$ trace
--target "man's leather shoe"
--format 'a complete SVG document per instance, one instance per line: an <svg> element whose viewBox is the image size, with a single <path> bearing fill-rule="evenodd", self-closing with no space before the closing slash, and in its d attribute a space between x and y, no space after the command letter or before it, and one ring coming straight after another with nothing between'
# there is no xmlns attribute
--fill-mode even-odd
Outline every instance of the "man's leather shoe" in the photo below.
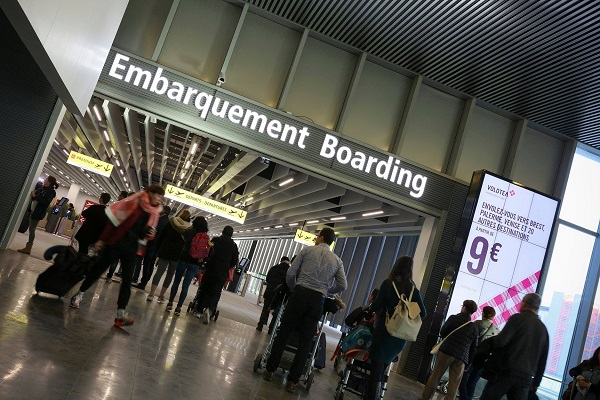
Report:
<svg viewBox="0 0 600 400"><path fill-rule="evenodd" d="M295 393L297 384L294 383L290 381L288 381L286 385L286 391L290 392L291 393Z"/></svg>
<svg viewBox="0 0 600 400"><path fill-rule="evenodd" d="M263 379L266 381L271 381L273 373L269 371L265 370L263 374Z"/></svg>

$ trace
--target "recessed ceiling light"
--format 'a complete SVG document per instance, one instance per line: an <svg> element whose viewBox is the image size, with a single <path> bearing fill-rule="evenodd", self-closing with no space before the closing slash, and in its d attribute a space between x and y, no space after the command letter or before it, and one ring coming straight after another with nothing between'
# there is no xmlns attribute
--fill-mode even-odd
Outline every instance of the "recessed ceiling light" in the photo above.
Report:
<svg viewBox="0 0 600 400"><path fill-rule="evenodd" d="M197 143L193 143L192 147L190 151L190 152L192 155L195 154L197 147Z"/></svg>
<svg viewBox="0 0 600 400"><path fill-rule="evenodd" d="M98 109L96 105L95 104L93 108L96 115L98 121L100 122L102 119Z"/></svg>
<svg viewBox="0 0 600 400"><path fill-rule="evenodd" d="M255 228L254 231L258 231L261 229L259 228Z"/></svg>
<svg viewBox="0 0 600 400"><path fill-rule="evenodd" d="M106 141L110 142L110 138L107 132L107 130L105 130L103 131Z"/></svg>
<svg viewBox="0 0 600 400"><path fill-rule="evenodd" d="M367 217L377 215L383 214L385 212L381 210L377 211L375 211L362 214L363 217Z"/></svg>
<svg viewBox="0 0 600 400"><path fill-rule="evenodd" d="M290 223L289 226L294 226L298 225L298 223Z"/></svg>
<svg viewBox="0 0 600 400"><path fill-rule="evenodd" d="M284 186L294 181L293 177L288 179L280 183L279 184L280 187Z"/></svg>
<svg viewBox="0 0 600 400"><path fill-rule="evenodd" d="M318 220L313 220L311 221L307 221L308 224L312 224L317 223L320 221Z"/></svg>
<svg viewBox="0 0 600 400"><path fill-rule="evenodd" d="M191 163L189 160L186 162L185 169L188 169L190 167Z"/></svg>
<svg viewBox="0 0 600 400"><path fill-rule="evenodd" d="M253 200L254 197L250 197L246 199L246 202L248 202L252 200Z"/></svg>
<svg viewBox="0 0 600 400"><path fill-rule="evenodd" d="M110 147L110 152L111 152L113 156L117 156L116 155L114 148Z"/></svg>
<svg viewBox="0 0 600 400"><path fill-rule="evenodd" d="M267 230L271 229L271 227L264 227L263 230Z"/></svg>
<svg viewBox="0 0 600 400"><path fill-rule="evenodd" d="M182 180L185 176L185 172L182 172L180 176L180 177Z"/></svg>
<svg viewBox="0 0 600 400"><path fill-rule="evenodd" d="M342 216L338 217L330 218L331 221L344 220L347 218L345 216Z"/></svg>
<svg viewBox="0 0 600 400"><path fill-rule="evenodd" d="M283 228L283 225L279 225L275 226L276 229L281 228Z"/></svg>
<svg viewBox="0 0 600 400"><path fill-rule="evenodd" d="M55 139L54 138L54 143L58 145L59 145L59 142Z"/></svg>
<svg viewBox="0 0 600 400"><path fill-rule="evenodd" d="M120 163L118 159L116 161L115 159L117 166L121 167L120 166Z"/></svg>
<svg viewBox="0 0 600 400"><path fill-rule="evenodd" d="M68 156L69 156L69 153L64 149L62 149L63 152Z"/></svg>

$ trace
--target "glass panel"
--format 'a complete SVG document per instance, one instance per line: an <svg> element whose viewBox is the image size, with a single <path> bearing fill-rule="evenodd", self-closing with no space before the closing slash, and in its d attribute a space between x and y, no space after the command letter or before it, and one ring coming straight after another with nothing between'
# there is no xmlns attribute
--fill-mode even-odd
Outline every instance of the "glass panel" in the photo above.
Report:
<svg viewBox="0 0 600 400"><path fill-rule="evenodd" d="M600 158L588 152L578 149L575 154L569 175L566 191L562 204L560 218L595 232L597 230L600 219Z"/></svg>
<svg viewBox="0 0 600 400"><path fill-rule="evenodd" d="M600 347L600 290L597 290L592 311L588 326L588 330L584 346L582 360L589 359L592 355L596 348Z"/></svg>
<svg viewBox="0 0 600 400"><path fill-rule="evenodd" d="M565 369L571 342L584 284L590 260L595 238L591 236L563 225L559 225L556 242L553 251L548 274L544 287L540 312L540 317L547 327L550 338L550 347L544 378L537 393L541 399L555 399L560 397L558 393Z"/></svg>

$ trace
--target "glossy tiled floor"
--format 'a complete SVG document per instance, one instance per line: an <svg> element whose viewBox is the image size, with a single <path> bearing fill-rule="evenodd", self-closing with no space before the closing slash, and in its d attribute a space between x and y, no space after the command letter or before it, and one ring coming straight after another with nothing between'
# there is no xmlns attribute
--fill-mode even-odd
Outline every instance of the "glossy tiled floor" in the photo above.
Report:
<svg viewBox="0 0 600 400"><path fill-rule="evenodd" d="M260 310L253 298L244 298L224 291L219 307L221 312L218 322L206 326L194 317L183 314L179 318L164 312L164 305L146 302L144 292L133 290L128 312L137 319L133 326L122 329L112 328L119 284L101 281L88 291L79 310L69 309L68 300L46 295L35 295L34 284L38 274L48 266L47 262L9 250L0 251L0 344L0 399L251 399L298 398L333 399L338 379L329 361L326 368L318 373L309 393L301 388L293 396L284 390L284 376L277 372L272 382L263 381L260 374L252 372L253 358L266 344L268 336L254 329ZM417 399L422 386L393 373L386 399ZM328 357L337 342L336 331L328 330ZM36 242L48 243L59 239L40 237ZM195 292L194 286L190 291L190 300ZM358 398L348 393L346 399Z"/></svg>

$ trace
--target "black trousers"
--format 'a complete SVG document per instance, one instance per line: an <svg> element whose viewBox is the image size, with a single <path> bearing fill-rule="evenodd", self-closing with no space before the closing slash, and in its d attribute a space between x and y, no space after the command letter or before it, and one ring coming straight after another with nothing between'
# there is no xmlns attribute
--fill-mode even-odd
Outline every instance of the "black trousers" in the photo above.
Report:
<svg viewBox="0 0 600 400"><path fill-rule="evenodd" d="M103 250L97 263L92 266L81 286L80 290L83 292L87 291L109 267L114 261L121 260L122 278L118 300L117 304L119 309L125 309L130 299L132 278L134 270L135 254L133 250L124 251L112 246L107 245Z"/></svg>
<svg viewBox="0 0 600 400"><path fill-rule="evenodd" d="M78 248L78 253L82 254L87 255L88 253L89 248L93 243L83 240L78 240L79 250Z"/></svg>
<svg viewBox="0 0 600 400"><path fill-rule="evenodd" d="M140 283L140 287L144 288L150 279L154 271L154 267L157 257L157 249L154 240L148 242L144 256L136 255L135 268L133 279L134 283L138 281L141 272L142 276Z"/></svg>
<svg viewBox="0 0 600 400"><path fill-rule="evenodd" d="M322 293L300 286L296 286L286 306L277 335L274 342L271 354L267 362L266 370L273 372L277 369L289 338L294 331L299 330L300 334L298 347L288 376L288 380L297 384L303 372L313 343L313 339L323 310L324 297Z"/></svg>
<svg viewBox="0 0 600 400"><path fill-rule="evenodd" d="M222 290L225 283L226 279L221 279L217 277L204 275L202 279L200 291L199 296L199 300L197 306L197 311L201 311L207 308L211 311L212 315L217 309L218 303L220 299Z"/></svg>

